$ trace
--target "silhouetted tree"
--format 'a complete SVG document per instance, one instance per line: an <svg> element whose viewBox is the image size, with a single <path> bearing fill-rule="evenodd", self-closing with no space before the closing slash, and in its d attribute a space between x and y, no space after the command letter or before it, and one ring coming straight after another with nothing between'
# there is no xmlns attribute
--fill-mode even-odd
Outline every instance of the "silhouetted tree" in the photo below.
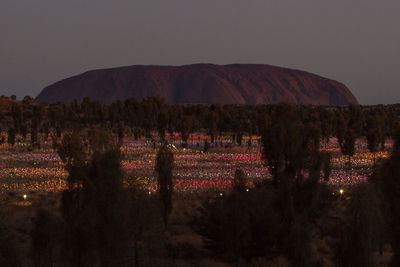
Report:
<svg viewBox="0 0 400 267"><path fill-rule="evenodd" d="M16 136L14 128L9 128L8 133L8 137L7 141L9 145L10 144L12 146L16 145L15 144L15 134Z"/></svg>
<svg viewBox="0 0 400 267"><path fill-rule="evenodd" d="M127 226L127 235L132 242L133 258L133 266L138 267L141 261L140 248L146 241L144 236L145 232L162 221L161 215L158 211L159 199L154 195L144 191L135 181L135 177L130 177L129 182L129 186L124 195L124 205L126 206Z"/></svg>
<svg viewBox="0 0 400 267"><path fill-rule="evenodd" d="M323 153L322 154L322 159L324 178L325 181L329 181L329 178L332 170L331 161L331 154L329 152L325 152Z"/></svg>
<svg viewBox="0 0 400 267"><path fill-rule="evenodd" d="M81 188L84 178L86 174L86 170L85 163L88 158L88 153L87 148L84 144L83 136L81 134L79 130L75 129L72 133L68 133L64 135L60 145L58 147L57 152L61 159L66 165L64 166L69 173L67 180L68 187L71 191L76 187Z"/></svg>
<svg viewBox="0 0 400 267"><path fill-rule="evenodd" d="M204 152L208 153L206 152L208 152L210 147L210 144L207 139L204 143Z"/></svg>
<svg viewBox="0 0 400 267"><path fill-rule="evenodd" d="M113 138L110 131L108 131L99 127L94 127L89 130L87 139L88 139L89 148L89 152L90 154L94 154L96 152L103 152L109 150L116 149L117 145L113 143Z"/></svg>
<svg viewBox="0 0 400 267"><path fill-rule="evenodd" d="M253 257L257 257L264 256L270 258L275 257L279 252L279 240L280 224L279 213L275 210L276 201L275 196L272 191L262 188L251 191L251 193L243 191L233 191L233 193L226 196L219 197L213 201L208 200L204 201L203 205L199 210L199 215L195 217L192 226L195 232L204 237L206 247L208 248L219 257L238 266L244 259L248 261Z"/></svg>
<svg viewBox="0 0 400 267"><path fill-rule="evenodd" d="M348 161L349 167L351 164L351 157L354 155L355 151L355 147L356 135L353 129L347 129L345 133L344 138L339 144L341 149L342 154L347 155L348 157Z"/></svg>
<svg viewBox="0 0 400 267"><path fill-rule="evenodd" d="M23 119L22 110L20 103L14 102L13 101L11 108L11 113L14 125L15 132L18 133L20 132L20 128L22 124Z"/></svg>
<svg viewBox="0 0 400 267"><path fill-rule="evenodd" d="M174 164L174 157L172 152L167 145L163 145L159 150L157 154L156 161L156 169L158 181L158 190L160 198L162 205L162 213L165 225L166 226L168 225L168 221L169 215L172 210L172 196L173 190L172 175L172 171Z"/></svg>
<svg viewBox="0 0 400 267"><path fill-rule="evenodd" d="M323 139L325 146L329 141L329 140L333 133L334 125L333 116L334 116L333 112L329 110L324 109L319 112L321 112L320 119L321 125L320 123L321 133L322 141Z"/></svg>
<svg viewBox="0 0 400 267"><path fill-rule="evenodd" d="M22 252L20 248L17 244L16 238L13 229L11 229L9 222L6 221L6 216L3 214L1 214L0 219L0 266L18 267L22 265Z"/></svg>
<svg viewBox="0 0 400 267"><path fill-rule="evenodd" d="M337 249L337 254L338 264L341 266L374 266L373 253L377 251L380 243L381 245L383 234L383 217L379 205L379 201L376 195L376 189L371 188L369 185L362 185L354 191L349 209L348 224L344 226Z"/></svg>
<svg viewBox="0 0 400 267"><path fill-rule="evenodd" d="M235 190L244 191L245 189L245 175L241 169L236 169L233 181L233 187Z"/></svg>
<svg viewBox="0 0 400 267"><path fill-rule="evenodd" d="M109 150L104 152L95 152L89 168L88 179L83 187L83 192L85 199L84 205L92 208L91 214L94 214L95 218L93 222L96 235L95 244L95 248L97 252L102 266L115 266L120 264L129 253L128 223L126 205L123 201L122 180L123 175L120 163L121 156L118 150Z"/></svg>
<svg viewBox="0 0 400 267"><path fill-rule="evenodd" d="M81 166L80 186L76 186L63 192L62 207L62 212L66 227L63 257L65 261L73 266L96 266L99 264L102 266L115 266L120 264L128 257L130 249L129 244L128 217L127 206L124 201L122 187L122 170L120 164L120 155L119 151L111 150L103 152L95 152L90 162ZM75 174L73 167L69 173L70 176ZM74 161L72 164L80 163Z"/></svg>
<svg viewBox="0 0 400 267"><path fill-rule="evenodd" d="M400 161L400 130L397 130L394 140L393 150L391 155L388 159L384 160L380 163L375 171L372 179L379 187L382 191L383 202L383 209L385 213L385 217L389 228L390 229L389 240L392 246L393 251L392 266L400 266L400 207L398 204L400 201L400 184L398 178L400 175L400 165L398 164Z"/></svg>
<svg viewBox="0 0 400 267"><path fill-rule="evenodd" d="M30 135L31 143L32 147L35 147L39 141L38 138L38 123L35 118L32 122L30 131Z"/></svg>
<svg viewBox="0 0 400 267"><path fill-rule="evenodd" d="M159 113L158 116L157 123L157 127L159 135L161 140L164 140L165 138L165 132L167 128L168 122L168 112L166 108L162 108Z"/></svg>
<svg viewBox="0 0 400 267"><path fill-rule="evenodd" d="M192 117L188 116L185 116L182 120L179 126L179 131L183 142L183 146L187 147L188 144L187 143L189 136L193 126L193 121Z"/></svg>
<svg viewBox="0 0 400 267"><path fill-rule="evenodd" d="M27 128L26 124L22 124L20 130L22 136L24 141L26 140L27 132Z"/></svg>
<svg viewBox="0 0 400 267"><path fill-rule="evenodd" d="M365 129L368 148L374 155L374 163L375 161L375 152L377 151L382 139L384 139L383 136L381 129L379 126L378 118L375 116L371 116L367 118L366 123L366 129Z"/></svg>
<svg viewBox="0 0 400 267"><path fill-rule="evenodd" d="M31 232L31 255L34 267L51 267L55 266L58 252L57 251L58 245L61 240L61 235L62 225L60 221L52 214L48 211L40 208L37 212L36 216L33 220L33 228Z"/></svg>

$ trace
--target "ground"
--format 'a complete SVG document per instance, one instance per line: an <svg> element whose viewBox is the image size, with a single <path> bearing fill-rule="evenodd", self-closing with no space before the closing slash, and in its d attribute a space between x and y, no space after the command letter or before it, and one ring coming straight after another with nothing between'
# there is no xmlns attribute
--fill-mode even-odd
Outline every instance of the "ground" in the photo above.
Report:
<svg viewBox="0 0 400 267"><path fill-rule="evenodd" d="M191 230L189 223L193 215L204 199L221 197L231 189L233 177L236 169L241 168L245 172L247 186L250 191L254 182L270 178L268 168L262 163L259 137L252 137L252 146L240 146L231 143L228 137L218 137L218 146L212 144L209 152L204 152L203 146L206 136L199 134L190 136L188 148L182 148L180 138L176 135L167 137L174 153L175 167L173 172L175 189L174 204L170 227L164 236L169 245L168 258L161 256L157 259L145 256L147 252L143 252L145 262L156 265L163 264L167 261L174 266L229 266L214 259L211 253L202 247L202 238ZM61 191L65 189L67 173L64 169L64 164L52 147L50 138L42 143L40 148L31 149L29 142L18 142L14 147L4 144L0 146L0 208L10 219L12 227L16 230L19 242L25 255L29 255L29 235L35 211L41 206L59 213ZM354 185L365 182L372 171L373 163L381 158L386 158L392 143L388 142L384 151L373 154L368 152L365 141L359 139L356 144L356 153L351 160L351 164L346 163L347 157L341 155L336 138L332 138L328 143L322 145L321 149L332 153L332 172L328 184L337 200L326 214L315 222L316 229L313 233L313 248L318 256L323 259L326 266L333 266L333 252L329 246L336 238L332 229L343 220L343 214L348 201L348 193ZM123 157L121 164L126 173L125 183L130 179L137 179L151 195L157 191L154 168L157 145L144 139L138 140L128 137L124 139L121 149ZM288 266L287 261L281 257L272 261L261 259L254 260L251 266ZM386 266L390 258L390 247L385 246L383 256L376 255L377 266ZM242 143L247 144L248 136Z"/></svg>

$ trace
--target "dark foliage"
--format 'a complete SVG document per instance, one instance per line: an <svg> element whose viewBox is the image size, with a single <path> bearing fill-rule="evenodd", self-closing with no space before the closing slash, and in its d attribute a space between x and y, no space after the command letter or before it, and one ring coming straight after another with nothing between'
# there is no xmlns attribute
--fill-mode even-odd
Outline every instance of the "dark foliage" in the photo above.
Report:
<svg viewBox="0 0 400 267"><path fill-rule="evenodd" d="M18 267L22 266L21 258L22 252L21 248L17 244L15 235L14 231L6 220L6 216L3 214L1 214L0 221L0 266L9 267Z"/></svg>
<svg viewBox="0 0 400 267"><path fill-rule="evenodd" d="M248 262L255 258L263 257L268 259L272 259L281 256L285 256L298 266L313 266L314 262L311 252L310 244L311 238L307 227L300 223L293 223L289 226L287 223L285 211L281 209L282 204L275 188L271 187L261 187L248 191L234 191L228 195L220 197L212 201L206 201L203 206L199 211L199 215L194 220L192 224L193 229L203 237L207 248L211 251L218 257L226 261L237 265L244 260Z"/></svg>
<svg viewBox="0 0 400 267"><path fill-rule="evenodd" d="M400 205L399 207L400 199L400 185L399 181L400 173L400 127L395 136L392 154L388 159L381 162L377 167L372 179L379 187L382 192L382 207L385 215L389 230L389 238L394 254L392 261L393 266L400 266Z"/></svg>
<svg viewBox="0 0 400 267"><path fill-rule="evenodd" d="M172 210L172 196L173 190L172 175L172 171L174 164L174 157L172 152L167 145L163 145L158 152L156 159L156 166L155 168L157 173L158 189L159 194L162 205L162 211L164 222L167 227L168 224L168 219L170 214Z"/></svg>
<svg viewBox="0 0 400 267"><path fill-rule="evenodd" d="M362 185L358 188L353 190L353 196L349 207L347 223L342 226L340 238L337 248L337 254L338 264L341 266L374 266L373 253L376 252L383 241L384 226L383 215L379 206L379 199L375 189L368 185Z"/></svg>
<svg viewBox="0 0 400 267"><path fill-rule="evenodd" d="M37 212L36 216L33 220L33 228L31 234L31 256L34 267L51 267L55 266L59 256L58 245L61 240L63 225L59 218L55 217L53 214L48 211L40 208Z"/></svg>

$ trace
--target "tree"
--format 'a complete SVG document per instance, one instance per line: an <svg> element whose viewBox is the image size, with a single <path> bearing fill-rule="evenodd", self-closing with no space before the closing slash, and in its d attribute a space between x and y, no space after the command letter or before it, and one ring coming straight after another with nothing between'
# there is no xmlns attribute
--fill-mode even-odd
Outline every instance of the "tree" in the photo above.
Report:
<svg viewBox="0 0 400 267"><path fill-rule="evenodd" d="M250 261L251 258L263 256L270 258L274 258L279 252L280 213L276 209L276 196L273 191L262 188L256 188L250 192L240 191L234 191L230 194L210 201L206 200L198 211L198 215L194 219L192 225L194 231L204 237L206 247L211 251L224 260L238 266L243 259Z"/></svg>
<svg viewBox="0 0 400 267"><path fill-rule="evenodd" d="M342 112L338 111L337 111L336 115L335 124L335 136L337 137L339 145L344 143L344 139L346 132L347 126L347 122L344 117L344 115Z"/></svg>
<svg viewBox="0 0 400 267"><path fill-rule="evenodd" d="M51 135L52 143L52 147L54 152L56 152L58 147L58 144L56 135L52 134L54 135Z"/></svg>
<svg viewBox="0 0 400 267"><path fill-rule="evenodd" d="M239 132L236 137L238 145L241 146L242 145L243 137L243 133L241 132Z"/></svg>
<svg viewBox="0 0 400 267"><path fill-rule="evenodd" d="M21 250L17 244L16 239L14 232L10 227L8 222L6 221L6 217L1 213L0 220L0 266L4 266L17 267L22 266L21 259Z"/></svg>
<svg viewBox="0 0 400 267"><path fill-rule="evenodd" d="M51 267L55 266L56 259L57 255L57 247L60 240L61 234L61 222L52 214L48 211L43 209L39 209L33 221L33 228L31 232L31 255L33 263L35 267Z"/></svg>
<svg viewBox="0 0 400 267"><path fill-rule="evenodd" d="M323 163L322 161L323 167L324 179L325 181L329 181L330 175L332 170L331 161L331 154L328 152L324 152L323 154L322 152L322 157Z"/></svg>
<svg viewBox="0 0 400 267"><path fill-rule="evenodd" d="M283 242L281 249L285 251L287 257L295 266L309 266L313 264L313 260L310 245L310 238L308 218L313 215L320 206L320 197L322 189L320 181L322 167L328 166L324 155L320 150L320 144L321 132L317 124L313 121L306 121L302 119L306 110L285 104L278 104L273 110L270 121L261 122L259 127L263 132L262 138L263 146L263 157L271 172L279 206L281 227ZM268 181L264 181L265 186L269 186ZM304 244L295 240L305 240Z"/></svg>
<svg viewBox="0 0 400 267"><path fill-rule="evenodd" d="M27 128L26 124L22 124L20 130L22 136L24 141L26 140L27 132L28 131Z"/></svg>
<svg viewBox="0 0 400 267"><path fill-rule="evenodd" d="M366 121L366 129L365 129L368 148L370 152L374 154L374 164L375 162L375 153L378 149L379 145L382 141L383 137L382 131L380 127L378 122L379 118L375 116L369 116Z"/></svg>
<svg viewBox="0 0 400 267"><path fill-rule="evenodd" d="M199 209L191 225L194 231L203 237L206 247L211 251L219 258L236 266L240 266L244 261L249 262L253 259L262 257L271 260L279 256L283 255L287 257L293 266L313 266L314 262L311 251L311 239L309 231L305 226L295 222L289 229L285 221L285 213L281 208L279 197L276 188L259 186L249 191L250 192L235 190L229 194L212 200L207 199Z"/></svg>
<svg viewBox="0 0 400 267"><path fill-rule="evenodd" d="M80 267L89 266L96 266L99 260L96 250L96 232L95 223L97 214L92 205L88 205L83 193L82 187L76 186L64 191L62 195L61 211L65 225L65 229L62 247L62 258L67 265ZM85 168L81 167L82 173L86 177L88 170L86 165ZM70 172L69 176L75 175L75 172ZM82 175L79 179L83 179ZM77 180L77 178L73 178L73 180Z"/></svg>
<svg viewBox="0 0 400 267"><path fill-rule="evenodd" d="M86 175L86 168L85 163L88 158L88 153L87 149L84 144L83 137L78 129L73 129L72 133L68 133L64 135L60 145L58 145L57 152L63 162L67 165L64 166L69 173L69 175L67 179L68 187L72 192L74 188L80 188Z"/></svg>
<svg viewBox="0 0 400 267"><path fill-rule="evenodd" d="M210 137L211 139L211 143L214 143L215 141L215 137L217 129L218 118L216 113L213 111L212 111L208 114L206 122L207 126L207 133Z"/></svg>
<svg viewBox="0 0 400 267"><path fill-rule="evenodd" d="M122 187L122 170L120 164L120 151L110 150L103 152L95 152L90 162L80 167L82 171L80 185L63 192L62 207L62 212L66 225L66 229L64 247L64 260L73 266L113 266L119 265L129 254L129 242L130 238L128 228L128 213L124 201ZM69 176L74 175L74 172L70 172Z"/></svg>
<svg viewBox="0 0 400 267"><path fill-rule="evenodd" d="M168 111L166 108L162 108L158 114L157 125L158 132L161 140L164 140L165 138L165 132L167 128L168 124Z"/></svg>
<svg viewBox="0 0 400 267"><path fill-rule="evenodd" d="M7 141L9 145L10 144L12 146L16 145L15 144L15 134L16 136L14 128L9 128L8 133L8 137Z"/></svg>
<svg viewBox="0 0 400 267"><path fill-rule="evenodd" d="M116 149L117 147L114 143L113 145L113 140L110 131L108 131L99 127L94 127L89 130L87 140L88 138L89 149L88 153L93 154L96 152L104 152L104 151Z"/></svg>
<svg viewBox="0 0 400 267"><path fill-rule="evenodd" d="M321 125L321 135L325 145L327 144L332 134L333 130L333 112L329 110L324 109L322 110L321 111L321 119L320 117Z"/></svg>
<svg viewBox="0 0 400 267"><path fill-rule="evenodd" d="M15 130L17 134L18 133L20 132L20 127L22 123L23 120L22 109L19 103L15 102L13 102L11 108L11 114L13 119L14 127Z"/></svg>
<svg viewBox="0 0 400 267"><path fill-rule="evenodd" d="M364 114L360 106L351 104L347 113L348 119L348 125L347 123L348 128L352 129L353 130L356 137L360 136L362 132L362 128L364 123Z"/></svg>
<svg viewBox="0 0 400 267"><path fill-rule="evenodd" d="M208 139L206 139L206 141L204 143L204 150L202 150L206 153L209 151L210 147L210 142L209 144Z"/></svg>
<svg viewBox="0 0 400 267"><path fill-rule="evenodd" d="M22 101L23 103L23 104L27 105L32 104L33 100L34 102L33 98L27 95L27 96L24 97Z"/></svg>
<svg viewBox="0 0 400 267"><path fill-rule="evenodd" d="M310 124L305 125L299 118L295 108L287 104L279 104L276 108L271 122L266 126L261 124L260 128L264 128L262 137L263 147L263 158L268 166L273 178L274 183L277 188L280 178L290 177L301 185L303 178L303 170L308 168L312 165L307 164L310 160L312 156L317 155L319 151L319 145L320 139L318 130L314 125Z"/></svg>
<svg viewBox="0 0 400 267"><path fill-rule="evenodd" d="M236 169L233 181L233 187L235 190L244 191L245 189L245 175L242 169Z"/></svg>
<svg viewBox="0 0 400 267"><path fill-rule="evenodd" d="M140 246L144 246L147 240L145 238L144 233L155 225L162 222L161 214L157 212L159 204L159 199L156 198L156 195L150 194L146 191L146 193L135 181L135 177L130 177L129 187L124 196L124 203L126 207L127 225L128 225L127 236L132 240L133 254L133 262L135 267L138 267L141 261L140 250Z"/></svg>
<svg viewBox="0 0 400 267"><path fill-rule="evenodd" d="M30 133L31 143L32 147L35 147L38 143L39 142L38 137L38 123L35 117L32 121L31 129Z"/></svg>
<svg viewBox="0 0 400 267"><path fill-rule="evenodd" d="M356 135L353 129L347 129L345 133L344 138L339 144L341 149L342 154L347 155L348 157L348 161L349 167L351 164L351 157L354 155L355 151L355 147Z"/></svg>
<svg viewBox="0 0 400 267"><path fill-rule="evenodd" d="M343 227L337 249L337 258L339 266L366 266L364 267L374 266L373 257L373 253L378 250L379 243L381 245L383 234L383 217L379 205L379 200L376 193L376 188L373 188L369 185L362 185L354 190L348 213L348 224Z"/></svg>
<svg viewBox="0 0 400 267"><path fill-rule="evenodd" d="M393 266L400 266L400 207L398 204L400 201L400 185L399 181L400 173L400 165L398 164L400 161L400 129L398 129L394 137L394 141L393 150L390 157L387 159L382 161L376 168L372 177L372 181L379 186L378 187L382 192L382 206L390 233L389 238L393 251L393 255L392 262Z"/></svg>
<svg viewBox="0 0 400 267"><path fill-rule="evenodd" d="M95 248L102 266L115 266L122 262L129 254L128 222L127 218L126 205L123 201L122 180L123 175L120 163L121 156L119 151L115 150L110 150L103 152L96 152L93 156L89 169L88 178L87 183L84 184L83 192L85 200L84 205L91 208L95 219L93 222L96 236L95 239Z"/></svg>
<svg viewBox="0 0 400 267"><path fill-rule="evenodd" d="M191 116L185 116L181 121L179 129L183 143L183 146L186 147L188 146L187 141L189 137L190 133L192 129L193 124L193 120Z"/></svg>
<svg viewBox="0 0 400 267"><path fill-rule="evenodd" d="M172 152L165 143L159 150L156 159L156 169L158 181L158 190L160 198L162 205L162 213L164 221L165 226L169 225L168 224L168 219L170 214L172 210L172 196L173 190L172 175L172 171L174 164L174 157Z"/></svg>

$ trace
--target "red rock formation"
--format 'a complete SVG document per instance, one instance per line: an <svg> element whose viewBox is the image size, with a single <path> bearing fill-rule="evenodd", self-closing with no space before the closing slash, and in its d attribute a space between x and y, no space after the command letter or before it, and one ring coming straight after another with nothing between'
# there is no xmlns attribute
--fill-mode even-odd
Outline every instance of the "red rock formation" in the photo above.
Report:
<svg viewBox="0 0 400 267"><path fill-rule="evenodd" d="M302 71L266 65L244 64L223 65L203 64L196 64L176 67L172 66L132 66L90 71L58 82L45 88L37 97L35 101L44 102L70 102L76 99L80 101L85 97L105 103L109 103L134 97L139 100L149 96L160 96L173 103L240 104L270 104L284 102L299 104L332 105L346 105L359 103L347 87L340 83L320 76Z"/></svg>

